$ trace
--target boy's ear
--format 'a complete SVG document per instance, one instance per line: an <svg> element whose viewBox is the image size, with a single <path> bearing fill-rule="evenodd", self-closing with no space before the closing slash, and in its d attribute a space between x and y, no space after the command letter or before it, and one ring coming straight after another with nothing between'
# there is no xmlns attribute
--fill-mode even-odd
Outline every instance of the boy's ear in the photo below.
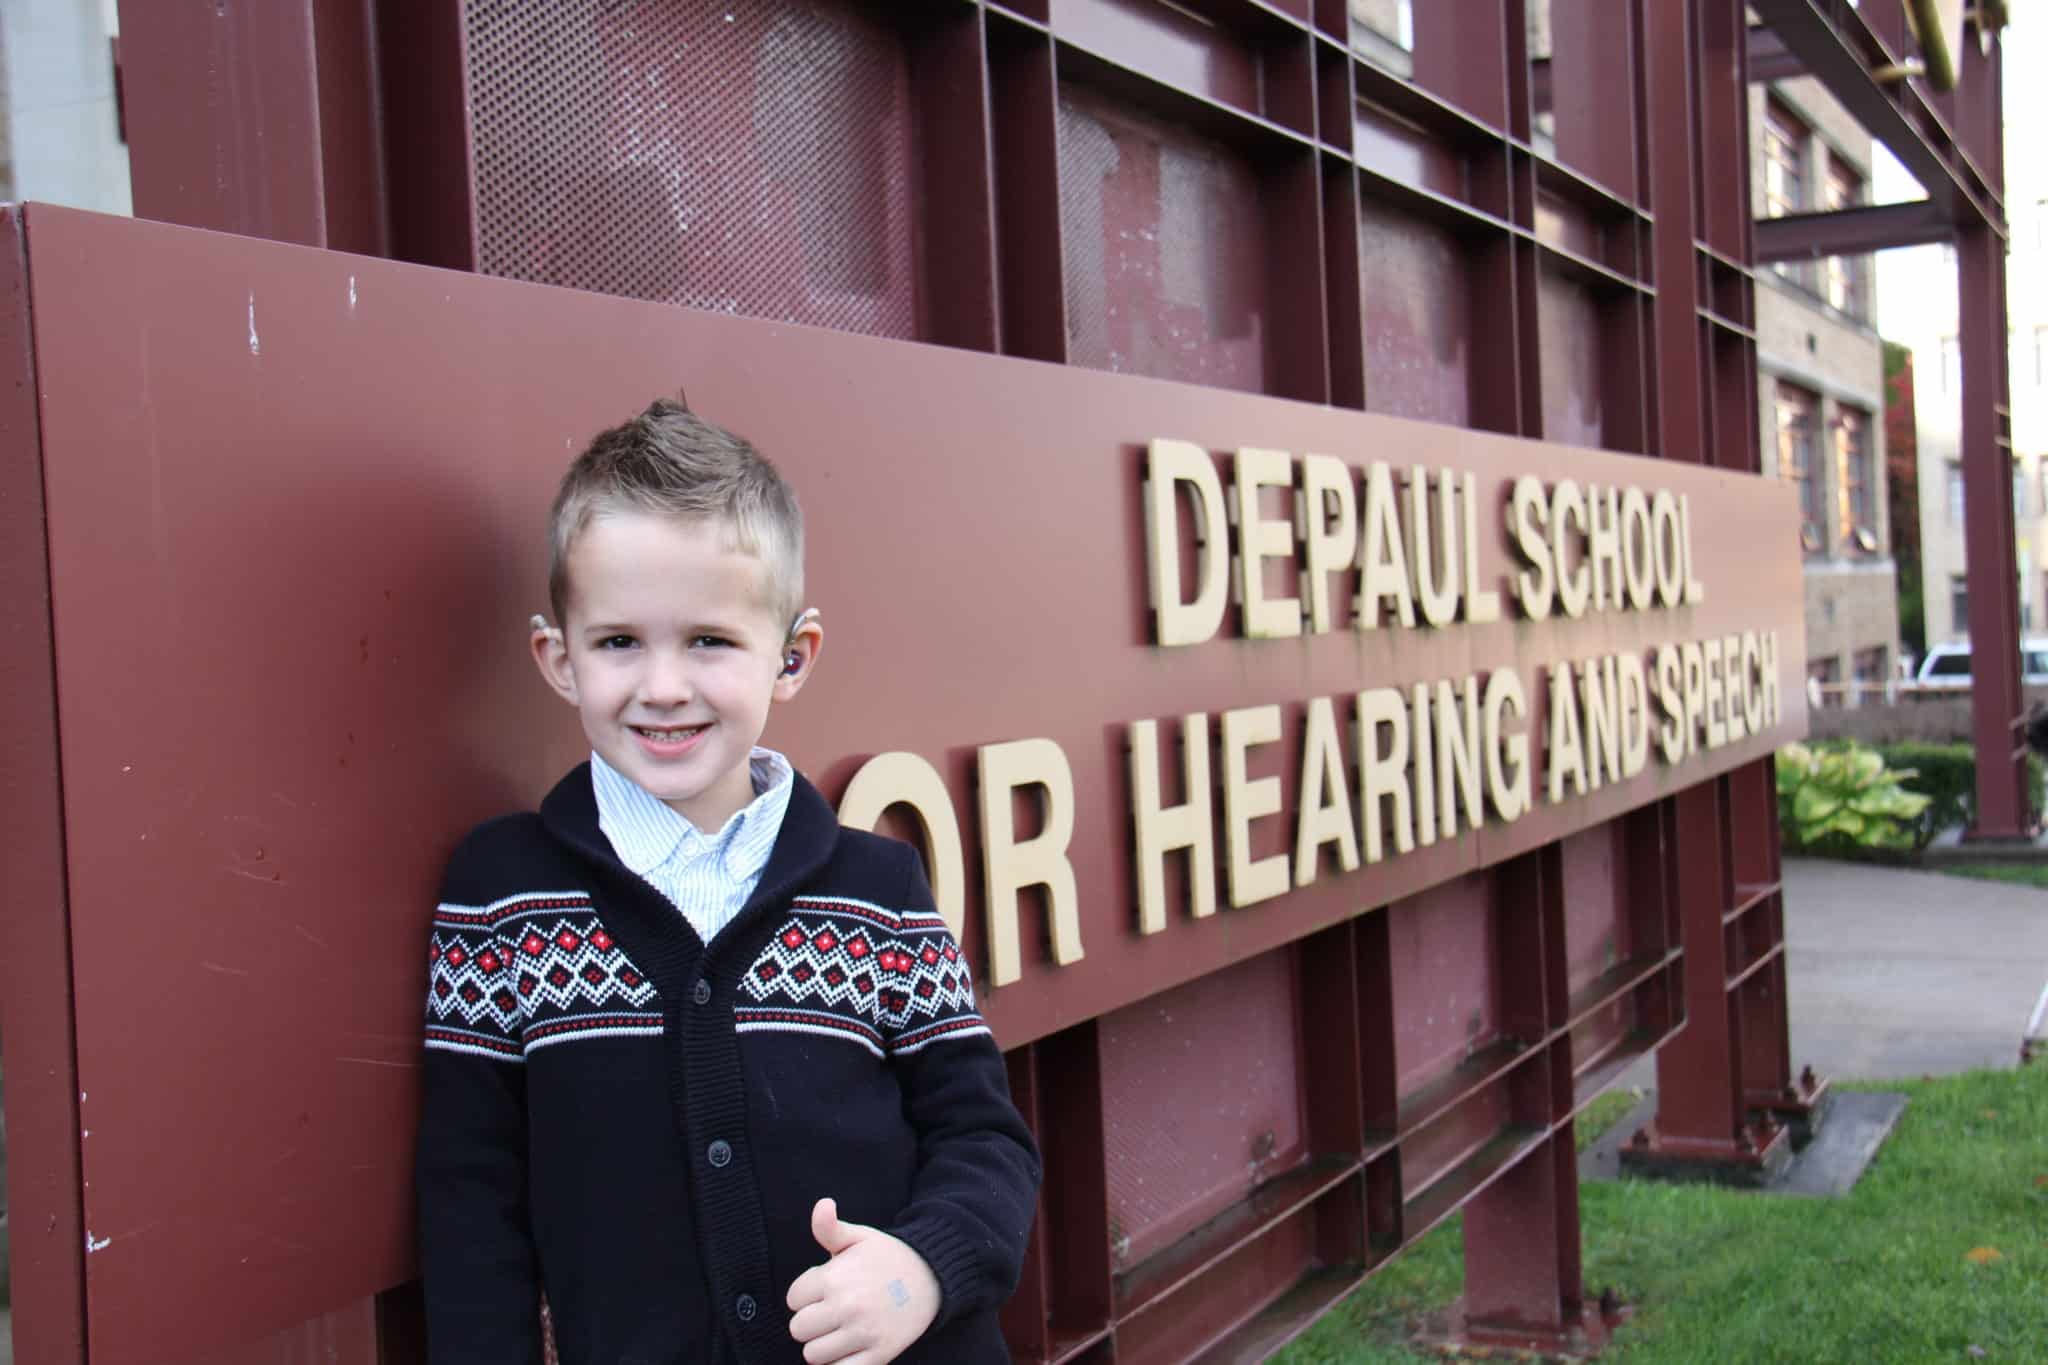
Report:
<svg viewBox="0 0 2048 1365"><path fill-rule="evenodd" d="M772 696L778 703L794 698L814 669L822 649L823 635L822 627L815 613L808 613L782 648L782 668L775 680Z"/></svg>
<svg viewBox="0 0 2048 1365"><path fill-rule="evenodd" d="M564 637L561 628L548 626L537 617L530 638L530 648L537 667L549 686L571 705L578 704L577 688Z"/></svg>

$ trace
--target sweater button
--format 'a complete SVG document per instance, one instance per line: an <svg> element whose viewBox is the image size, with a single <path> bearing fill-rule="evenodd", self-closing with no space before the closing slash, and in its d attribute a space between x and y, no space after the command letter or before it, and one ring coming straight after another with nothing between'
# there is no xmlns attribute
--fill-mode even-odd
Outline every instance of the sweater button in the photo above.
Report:
<svg viewBox="0 0 2048 1365"><path fill-rule="evenodd" d="M740 1294L736 1300L735 1309L736 1315L741 1322L750 1322L755 1318L757 1311L757 1305L755 1299L749 1294Z"/></svg>
<svg viewBox="0 0 2048 1365"><path fill-rule="evenodd" d="M712 997L712 987L707 980L699 979L694 986L692 993L692 999L695 1004L700 1007L708 1004Z"/></svg>
<svg viewBox="0 0 2048 1365"><path fill-rule="evenodd" d="M720 1139L712 1142L707 1151L707 1159L713 1168L723 1168L731 1162L733 1155L732 1149L727 1141Z"/></svg>

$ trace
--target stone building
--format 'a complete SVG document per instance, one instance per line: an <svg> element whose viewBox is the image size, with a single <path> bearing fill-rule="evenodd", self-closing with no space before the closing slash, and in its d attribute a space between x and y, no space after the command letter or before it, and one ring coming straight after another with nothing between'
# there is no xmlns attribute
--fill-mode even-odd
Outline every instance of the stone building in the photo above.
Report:
<svg viewBox="0 0 2048 1365"><path fill-rule="evenodd" d="M1882 347L1873 325L1874 275L1870 258L1832 258L1757 267L1758 411L1764 466L1799 488L1809 676L1829 702L1852 699L1893 675L1899 656L1896 574L1888 516L1882 441ZM1870 203L1871 137L1814 79L1753 84L1750 91L1752 211L1758 219Z"/></svg>
<svg viewBox="0 0 2048 1365"><path fill-rule="evenodd" d="M1932 245L1887 253L1880 258L1884 292L1883 325L1887 337L1913 349L1918 448L1917 463L1926 639L1930 645L1968 639L1964 492L1960 450L1960 355L1957 337L1958 293L1955 251L1948 245ZM2010 231L2008 265L2008 356L2012 421L2012 477L2021 634L2048 635L2048 171L2027 150L2029 132L2048 130L2048 93L2023 80L2011 80L2003 88L2008 139L2006 201ZM2038 69L2028 58L2044 48L2039 24L2008 28L2004 40L2018 71ZM1891 198L1918 198L1919 190L1900 167L1880 166L1879 189Z"/></svg>

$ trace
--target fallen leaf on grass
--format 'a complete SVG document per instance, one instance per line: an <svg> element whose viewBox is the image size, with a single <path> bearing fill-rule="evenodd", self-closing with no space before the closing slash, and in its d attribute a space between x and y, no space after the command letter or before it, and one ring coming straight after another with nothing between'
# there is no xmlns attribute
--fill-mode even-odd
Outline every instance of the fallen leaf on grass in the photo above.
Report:
<svg viewBox="0 0 2048 1365"><path fill-rule="evenodd" d="M1981 1117L1987 1120L1995 1120L1998 1116L1998 1111L1994 1109L1985 1109L1981 1111Z"/></svg>
<svg viewBox="0 0 2048 1365"><path fill-rule="evenodd" d="M2041 1174L2034 1177L2033 1183L2036 1188L2041 1188L2048 1187L2048 1174Z"/></svg>
<svg viewBox="0 0 2048 1365"><path fill-rule="evenodd" d="M1978 1265L1986 1265L2003 1259L2002 1252L1995 1248L1986 1246L1980 1246L1967 1252L1965 1258L1968 1262Z"/></svg>

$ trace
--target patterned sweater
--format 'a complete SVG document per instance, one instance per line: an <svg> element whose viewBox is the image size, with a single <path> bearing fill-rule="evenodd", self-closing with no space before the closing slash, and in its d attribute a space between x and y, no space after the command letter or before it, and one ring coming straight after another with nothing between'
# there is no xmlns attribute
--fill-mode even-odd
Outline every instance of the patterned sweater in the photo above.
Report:
<svg viewBox="0 0 2048 1365"><path fill-rule="evenodd" d="M826 1258L808 1230L815 1200L836 1197L841 1218L885 1229L915 1249L936 1273L943 1299L933 1326L900 1360L907 1365L972 1365L1009 1359L995 1317L1019 1276L1039 1179L1039 1156L1009 1097L1004 1063L975 1006L966 961L935 911L916 852L900 843L840 827L826 801L799 775L776 846L751 900L707 949L663 896L618 863L598 824L588 765L571 772L533 813L484 824L452 856L431 934L417 1178L431 1359L437 1365L528 1365L541 1359L536 1303L546 1290L562 1365L797 1365L785 1296L797 1275Z"/></svg>

